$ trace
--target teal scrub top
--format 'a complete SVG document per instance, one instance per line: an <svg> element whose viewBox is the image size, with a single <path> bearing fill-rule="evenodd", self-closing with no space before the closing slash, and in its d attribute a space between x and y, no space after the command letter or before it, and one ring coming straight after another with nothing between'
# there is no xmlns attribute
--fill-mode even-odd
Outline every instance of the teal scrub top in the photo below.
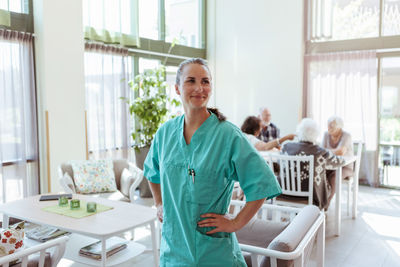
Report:
<svg viewBox="0 0 400 267"><path fill-rule="evenodd" d="M183 135L184 123L184 114L165 123L157 132L154 139L144 164L144 175L152 183L161 184L161 189L163 204L163 222L160 252L160 266L246 266L234 233L218 233L211 235L204 234L214 228L201 228L197 226L197 222L202 219L200 215L207 213L227 214L234 183L238 180L246 197L246 201L252 201L264 198L271 198L281 194L281 189L273 173L266 163L238 128L229 122L225 121L220 122L212 112L207 119L197 130L192 137L191 142L187 145Z"/></svg>

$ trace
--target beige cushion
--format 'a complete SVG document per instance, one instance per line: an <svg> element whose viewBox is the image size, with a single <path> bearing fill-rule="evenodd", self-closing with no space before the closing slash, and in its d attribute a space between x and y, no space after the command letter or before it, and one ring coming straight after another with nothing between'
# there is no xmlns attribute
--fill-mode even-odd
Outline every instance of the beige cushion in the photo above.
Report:
<svg viewBox="0 0 400 267"><path fill-rule="evenodd" d="M115 179L117 186L118 189L120 189L120 183L121 175L123 171L125 168L129 169L129 165L127 160L125 159L120 159L116 160L113 160L113 167L114 171Z"/></svg>
<svg viewBox="0 0 400 267"><path fill-rule="evenodd" d="M243 228L236 232L237 240L238 238L239 243L244 244L266 248L272 240L277 236L288 226L288 222L274 222L260 219L253 217L248 224L243 227ZM252 267L251 260L251 255L248 253L242 253L248 266Z"/></svg>
<svg viewBox="0 0 400 267"><path fill-rule="evenodd" d="M129 191L130 187L133 183L135 179L134 178L132 173L126 168L124 168L121 175L120 184L120 190L123 195L129 198Z"/></svg>
<svg viewBox="0 0 400 267"><path fill-rule="evenodd" d="M35 254L35 255L29 257L28 265L26 266L31 267L38 267L39 265L39 258L40 258L39 254ZM51 258L50 253L46 252L45 258L44 267L51 267ZM21 262L18 263L10 266L15 267L20 267L22 266Z"/></svg>
<svg viewBox="0 0 400 267"><path fill-rule="evenodd" d="M68 173L69 172L65 172L63 176L63 181L67 187L71 189L73 193L76 193L75 186L75 185L72 178L71 177Z"/></svg>
<svg viewBox="0 0 400 267"><path fill-rule="evenodd" d="M248 224L243 227L243 228L236 232L237 240L238 238L239 243L256 246L263 247L267 247L273 239L281 233L287 226L289 222L276 222L268 221L260 219L253 217Z"/></svg>
<svg viewBox="0 0 400 267"><path fill-rule="evenodd" d="M290 252L295 250L306 234L319 216L320 212L319 208L313 205L305 206L292 221L284 231L283 231L269 244L268 249L271 249L284 252ZM293 261L279 260L277 262L278 267L286 267L293 266ZM264 257L262 261L260 266L265 267L270 267L270 261L269 257Z"/></svg>

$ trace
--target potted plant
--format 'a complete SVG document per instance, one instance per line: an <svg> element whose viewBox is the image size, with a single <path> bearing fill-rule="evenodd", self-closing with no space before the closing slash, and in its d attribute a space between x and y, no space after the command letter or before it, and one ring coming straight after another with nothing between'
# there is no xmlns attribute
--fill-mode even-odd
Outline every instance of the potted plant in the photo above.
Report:
<svg viewBox="0 0 400 267"><path fill-rule="evenodd" d="M168 114L168 108L180 106L180 102L175 99L170 98L166 93L167 86L165 68L165 59L162 65L158 68L145 70L143 73L137 75L134 80L129 82L129 85L135 93L135 99L131 101L124 99L128 102L130 113L135 121L135 130L132 134L134 144L136 163L139 168L143 169L143 164L146 157L155 134L159 127L168 119L175 116ZM151 197L151 193L146 180L143 180L139 188L141 197ZM173 41L168 53L170 52L175 43Z"/></svg>

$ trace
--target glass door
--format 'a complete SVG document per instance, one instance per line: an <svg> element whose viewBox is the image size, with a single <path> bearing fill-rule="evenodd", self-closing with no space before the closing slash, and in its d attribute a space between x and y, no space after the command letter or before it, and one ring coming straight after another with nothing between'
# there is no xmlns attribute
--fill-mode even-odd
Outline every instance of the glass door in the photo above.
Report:
<svg viewBox="0 0 400 267"><path fill-rule="evenodd" d="M379 116L380 120L379 155L380 179L380 184L384 186L395 187L400 188L400 55L396 57L384 57L381 59L380 94L380 107Z"/></svg>

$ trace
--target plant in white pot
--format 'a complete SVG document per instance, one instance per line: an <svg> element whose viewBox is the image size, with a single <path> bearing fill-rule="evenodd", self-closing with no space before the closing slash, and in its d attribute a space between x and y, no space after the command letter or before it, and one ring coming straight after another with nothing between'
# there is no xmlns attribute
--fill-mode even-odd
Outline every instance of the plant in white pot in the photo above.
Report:
<svg viewBox="0 0 400 267"><path fill-rule="evenodd" d="M130 87L132 88L136 96L133 101L125 100L128 101L130 113L135 121L135 130L132 134L132 136L134 143L136 163L139 168L143 169L143 163L146 157L155 134L159 127L168 119L175 116L168 113L168 108L180 106L180 102L171 98L166 94L167 88L165 68L163 63L159 68L145 70L143 73L137 75L134 80L129 82ZM149 188L147 180L145 178L139 187L141 197L152 197L151 192ZM171 46L170 51L174 45L174 42Z"/></svg>

